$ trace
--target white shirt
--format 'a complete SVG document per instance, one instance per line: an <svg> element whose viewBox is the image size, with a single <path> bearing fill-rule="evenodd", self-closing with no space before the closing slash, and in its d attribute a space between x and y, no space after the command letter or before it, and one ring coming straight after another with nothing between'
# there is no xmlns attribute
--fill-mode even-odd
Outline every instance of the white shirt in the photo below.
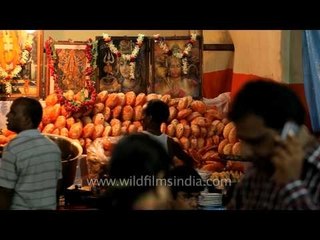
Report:
<svg viewBox="0 0 320 240"><path fill-rule="evenodd" d="M155 135L149 132L145 131L142 132L149 135L149 136L157 141L163 146L167 153L168 153L168 146L167 141L168 137L167 135L163 133L160 135Z"/></svg>

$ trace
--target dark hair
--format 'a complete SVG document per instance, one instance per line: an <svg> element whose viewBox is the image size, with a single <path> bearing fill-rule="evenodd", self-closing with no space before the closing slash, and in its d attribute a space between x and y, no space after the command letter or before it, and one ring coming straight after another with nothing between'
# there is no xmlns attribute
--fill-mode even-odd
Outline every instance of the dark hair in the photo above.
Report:
<svg viewBox="0 0 320 240"><path fill-rule="evenodd" d="M160 124L167 121L169 117L169 108L167 104L162 101L158 99L152 99L147 103L147 107L145 108L144 112L146 116L151 116L153 122Z"/></svg>
<svg viewBox="0 0 320 240"><path fill-rule="evenodd" d="M17 105L21 105L24 106L23 110L24 112L23 113L31 119L33 126L33 128L37 128L39 125L42 119L43 111L42 107L39 101L36 99L25 97L20 97L16 99L15 99L13 103L13 104Z"/></svg>
<svg viewBox="0 0 320 240"><path fill-rule="evenodd" d="M204 190L204 183L201 177L198 173L194 168L183 165L184 166L179 166L174 168L168 172L166 178L171 187L170 187L172 194L173 197L176 198L178 192L192 193L196 193L200 192Z"/></svg>
<svg viewBox="0 0 320 240"><path fill-rule="evenodd" d="M269 79L260 79L247 82L235 97L232 103L230 112L229 113L229 119L236 122L250 114L254 114L262 118L266 126L278 130L282 129L286 121L290 120L293 121L299 125L303 125L305 118L305 110L297 95L286 85Z"/></svg>
<svg viewBox="0 0 320 240"><path fill-rule="evenodd" d="M171 162L164 148L158 142L154 140L146 134L136 133L123 137L114 148L110 162L110 176L115 178L124 177L147 175L155 175L163 170L168 170Z"/></svg>
<svg viewBox="0 0 320 240"><path fill-rule="evenodd" d="M98 208L105 209L109 208L126 209L131 209L136 199L144 193L151 190L155 189L156 186L151 183L153 182L147 182L137 185L134 181L138 179L143 179L144 176L149 176L155 179L159 176L157 175L162 172L166 174L170 166L170 159L164 148L156 141L145 134L137 133L135 134L127 135L120 140L113 150L109 165L109 177L113 180L131 180L133 185L125 186L112 186L107 189L104 196L98 201Z"/></svg>

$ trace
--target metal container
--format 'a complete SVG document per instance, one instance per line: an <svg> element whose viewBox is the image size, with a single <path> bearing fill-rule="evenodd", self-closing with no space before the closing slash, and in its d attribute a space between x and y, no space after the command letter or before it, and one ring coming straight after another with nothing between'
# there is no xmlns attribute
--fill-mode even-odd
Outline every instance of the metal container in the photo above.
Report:
<svg viewBox="0 0 320 240"><path fill-rule="evenodd" d="M58 145L62 153L61 161L62 165L62 177L63 177L59 187L58 192L62 195L66 189L73 184L75 179L78 162L79 159L83 152L83 150L80 144L76 141L72 139L58 135L50 134L43 134L46 136Z"/></svg>

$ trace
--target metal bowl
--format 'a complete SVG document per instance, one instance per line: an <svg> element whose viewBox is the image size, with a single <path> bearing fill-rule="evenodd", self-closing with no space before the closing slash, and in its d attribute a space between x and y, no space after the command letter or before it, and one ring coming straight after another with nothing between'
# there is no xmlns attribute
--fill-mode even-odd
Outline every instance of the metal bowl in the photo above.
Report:
<svg viewBox="0 0 320 240"><path fill-rule="evenodd" d="M61 161L62 165L62 174L63 178L62 179L60 192L63 193L66 189L67 188L73 184L75 179L78 161L83 152L83 150L80 144L76 141L72 139L63 136L52 134L42 134L46 136L58 145L62 153Z"/></svg>

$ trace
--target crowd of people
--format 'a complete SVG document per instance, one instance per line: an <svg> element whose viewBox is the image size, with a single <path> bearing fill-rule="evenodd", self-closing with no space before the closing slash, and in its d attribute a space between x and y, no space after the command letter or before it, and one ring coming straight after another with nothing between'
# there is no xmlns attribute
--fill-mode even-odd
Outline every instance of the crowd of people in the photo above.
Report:
<svg viewBox="0 0 320 240"><path fill-rule="evenodd" d="M269 210L296 210L319 209L320 195L320 143L305 125L305 110L296 94L285 85L269 79L261 79L247 82L233 99L228 117L235 124L238 137L241 141L241 156L252 163L239 183L235 187L226 208L244 210L252 209ZM96 208L103 209L152 210L166 209L175 210L199 209L199 195L205 188L204 184L171 184L179 179L183 182L187 179L193 178L194 182L203 180L193 165L193 159L169 136L161 132L160 126L169 119L169 106L161 100L150 100L143 109L143 132L123 136L114 149L109 163L100 175L113 180L113 184L107 187L98 197ZM16 132L17 136L5 146L0 166L0 209L56 209L58 183L61 178L61 153L58 147L47 138L40 134L37 128L42 118L42 108L38 100L22 97L14 101L7 116L8 121L7 126L9 130ZM284 133L284 128L288 122L298 127ZM136 179L142 179L142 183L136 184ZM157 184L163 181L170 184Z"/></svg>

